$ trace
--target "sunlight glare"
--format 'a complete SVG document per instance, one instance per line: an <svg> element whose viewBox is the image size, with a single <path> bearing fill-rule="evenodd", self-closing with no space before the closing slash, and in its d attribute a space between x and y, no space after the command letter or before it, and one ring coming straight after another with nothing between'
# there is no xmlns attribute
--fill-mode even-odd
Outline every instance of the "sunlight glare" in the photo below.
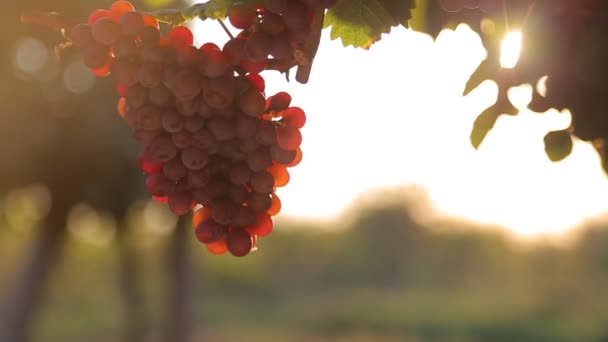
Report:
<svg viewBox="0 0 608 342"><path fill-rule="evenodd" d="M367 51L346 47L338 40L331 40L328 30L323 31L321 46L317 53L309 83L285 82L285 76L277 72L265 72L266 95L287 90L293 97L292 105L304 108L307 114L307 125L302 129L304 158L298 166L290 170L291 180L287 187L277 189L283 205L280 217L333 220L372 189L387 189L414 184L426 189L434 211L441 214L502 226L520 235L559 234L586 218L608 210L608 180L599 165L599 157L591 145L577 140L570 157L558 163L551 163L545 155L543 137L548 131L567 128L572 118L568 112L552 110L540 115L525 108L530 100L532 87L527 85L510 90L509 97L521 112L518 116L501 116L478 150L471 147L470 134L475 118L496 100L497 84L487 79L464 98L462 92L469 77L487 55L479 36L466 25L460 25L454 30L443 30L434 41L430 36L402 28L394 28ZM196 21L195 28L203 39L223 45L227 38L218 23ZM513 49L505 49L514 59L519 53L521 33L511 33L506 40Z"/></svg>
<svg viewBox="0 0 608 342"><path fill-rule="evenodd" d="M518 31L512 31L507 34L502 42L501 46L501 50L500 63L503 68L510 69L515 67L520 57L521 52L522 38L522 33Z"/></svg>

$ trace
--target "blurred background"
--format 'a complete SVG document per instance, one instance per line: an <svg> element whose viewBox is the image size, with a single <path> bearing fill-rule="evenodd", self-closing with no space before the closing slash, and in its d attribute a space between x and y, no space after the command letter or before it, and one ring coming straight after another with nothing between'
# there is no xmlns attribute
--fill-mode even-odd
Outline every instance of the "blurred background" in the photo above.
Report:
<svg viewBox="0 0 608 342"><path fill-rule="evenodd" d="M309 85L287 84L280 74L266 74L268 95L286 88L310 116L304 132L304 161L293 170L291 183L279 193L284 205L271 236L260 241L259 250L244 258L212 256L196 240L187 218L178 220L162 205L149 201L136 162L138 148L116 112L117 96L110 81L94 78L80 61L78 52L67 48L57 60L52 48L63 41L58 31L18 23L23 10L56 11L82 22L93 8L108 8L111 1L26 0L3 4L0 37L4 52L0 54L0 156L0 341L320 341L608 341L608 301L604 296L608 283L607 180L594 149L578 140L571 156L560 163L550 163L544 155L542 138L547 131L569 125L568 111L539 114L525 110L533 84L514 90L512 100L522 113L500 120L478 152L471 147L468 138L473 118L496 98L495 84L486 83L465 98L460 95L469 75L486 55L477 35L465 26L443 32L437 39L404 29L396 29L367 51L343 48L325 32ZM227 39L218 25L195 23L197 45L210 40L221 44ZM155 0L133 3L147 9L184 6L182 2Z"/></svg>

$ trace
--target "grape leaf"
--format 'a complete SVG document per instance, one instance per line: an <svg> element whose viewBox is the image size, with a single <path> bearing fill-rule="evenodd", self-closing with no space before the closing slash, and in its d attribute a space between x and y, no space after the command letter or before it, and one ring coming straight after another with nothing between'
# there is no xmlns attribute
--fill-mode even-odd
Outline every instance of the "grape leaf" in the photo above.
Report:
<svg viewBox="0 0 608 342"><path fill-rule="evenodd" d="M199 3L188 7L176 9L164 9L145 12L141 12L150 15L156 18L158 21L176 26L196 18L207 19L221 19L225 18L231 6L233 6L234 0L210 0L204 3ZM239 4L241 1L237 1Z"/></svg>
<svg viewBox="0 0 608 342"><path fill-rule="evenodd" d="M350 46L359 47L367 49L375 42L381 38L381 34L390 32L391 26L407 25L407 21L411 18L410 10L415 7L415 0L338 0L335 6L325 14L324 28L331 27L331 39L341 39L344 46Z"/></svg>

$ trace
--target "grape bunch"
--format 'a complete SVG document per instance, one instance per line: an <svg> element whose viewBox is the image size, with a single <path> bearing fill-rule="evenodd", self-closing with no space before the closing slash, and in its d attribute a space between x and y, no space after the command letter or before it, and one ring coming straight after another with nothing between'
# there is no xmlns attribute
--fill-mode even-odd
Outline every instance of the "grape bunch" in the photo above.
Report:
<svg viewBox="0 0 608 342"><path fill-rule="evenodd" d="M221 48L211 42L197 48L193 46L193 34L184 26L173 27L166 36L160 34L158 22L152 17L137 13L129 2L120 0L113 3L109 10L99 9L91 13L87 23L75 25L69 35L72 44L82 49L84 62L96 76L112 76L119 94L118 111L132 131L134 139L144 146L139 157L139 165L146 175L145 187L155 201L166 203L176 215L183 215L198 207L193 216L196 237L214 254L230 253L236 256L244 256L254 249L258 238L268 235L274 229L271 217L280 211L281 203L275 191L289 182L288 168L297 165L302 158L300 129L305 125L306 116L302 108L291 106L291 96L283 91L266 98L264 79L257 73L264 69L261 58L249 59L250 39L256 39L254 34L239 38L247 49L236 50L232 39Z"/></svg>
<svg viewBox="0 0 608 342"><path fill-rule="evenodd" d="M457 12L466 9L472 10L475 9L480 9L485 12L494 13L498 12L502 8L503 4L502 5L503 0L439 0L442 8L448 12Z"/></svg>
<svg viewBox="0 0 608 342"><path fill-rule="evenodd" d="M258 71L269 66L280 71L285 71L295 65L309 65L316 51L314 38L315 12L324 13L325 9L333 7L337 0L266 0L263 6L243 4L232 7L228 14L228 19L232 26L242 31L225 45L227 54L233 63L242 63L246 70ZM308 76L300 77L295 78L302 83L306 83ZM317 25L322 24L322 19L317 18Z"/></svg>

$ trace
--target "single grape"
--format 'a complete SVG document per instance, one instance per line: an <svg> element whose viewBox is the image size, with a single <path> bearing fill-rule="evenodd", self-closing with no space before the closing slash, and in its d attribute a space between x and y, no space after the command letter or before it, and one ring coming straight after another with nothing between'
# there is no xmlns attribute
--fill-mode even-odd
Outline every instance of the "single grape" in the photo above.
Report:
<svg viewBox="0 0 608 342"><path fill-rule="evenodd" d="M203 76L214 78L220 77L226 73L229 67L227 59L222 51L209 49L201 52L199 66L199 70Z"/></svg>
<svg viewBox="0 0 608 342"><path fill-rule="evenodd" d="M194 147L190 147L183 150L181 154L181 161L188 169L193 170L199 170L203 168L207 165L208 161L208 154L205 150Z"/></svg>
<svg viewBox="0 0 608 342"><path fill-rule="evenodd" d="M281 113L282 118L281 122L285 124L285 126L296 128L298 129L303 127L306 122L306 117L305 113L301 108L297 107L290 107Z"/></svg>
<svg viewBox="0 0 608 342"><path fill-rule="evenodd" d="M109 16L112 20L116 21L119 21L126 13L130 12L134 12L135 10L134 6L129 2L124 0L118 0L113 3L110 8L109 12Z"/></svg>
<svg viewBox="0 0 608 342"><path fill-rule="evenodd" d="M160 32L157 27L151 26L144 26L141 30L141 38L142 42L151 45L149 46L153 46L159 42L160 38ZM143 16L142 19L143 21Z"/></svg>
<svg viewBox="0 0 608 342"><path fill-rule="evenodd" d="M115 85L116 93L121 97L127 98L128 87L126 85L122 84L117 84Z"/></svg>
<svg viewBox="0 0 608 342"><path fill-rule="evenodd" d="M280 14L284 13L287 7L287 4L289 0L266 0L265 3L265 9L273 13Z"/></svg>
<svg viewBox="0 0 608 342"><path fill-rule="evenodd" d="M173 99L170 90L160 83L159 85L150 88L148 92L148 101L153 104L161 107L165 107L170 105Z"/></svg>
<svg viewBox="0 0 608 342"><path fill-rule="evenodd" d="M232 38L223 46L222 50L227 62L232 65L239 65L243 59L243 57L245 54L245 50L246 40L241 38Z"/></svg>
<svg viewBox="0 0 608 342"><path fill-rule="evenodd" d="M138 117L137 124L137 128L145 130L157 130L162 127L161 120L161 110L157 106L151 105L145 105L138 109L137 113Z"/></svg>
<svg viewBox="0 0 608 342"><path fill-rule="evenodd" d="M128 104L134 108L138 108L145 104L148 96L148 92L147 89L137 84L128 87L127 96L126 96Z"/></svg>
<svg viewBox="0 0 608 342"><path fill-rule="evenodd" d="M265 171L261 171L255 173L251 176L250 183L253 190L259 193L268 194L273 192L274 186L274 178L269 172Z"/></svg>
<svg viewBox="0 0 608 342"><path fill-rule="evenodd" d="M120 116L123 117L126 115L126 106L127 106L125 97L124 99L123 97L119 98L117 105L117 110Z"/></svg>
<svg viewBox="0 0 608 342"><path fill-rule="evenodd" d="M179 113L185 117L191 117L195 115L198 111L200 107L199 100L198 98L192 98L194 99L180 100L176 101L175 103L175 107Z"/></svg>
<svg viewBox="0 0 608 342"><path fill-rule="evenodd" d="M246 230L252 235L257 235L263 237L268 235L272 232L273 228L273 222L270 215L265 212L259 212L255 217L255 223L247 227Z"/></svg>
<svg viewBox="0 0 608 342"><path fill-rule="evenodd" d="M279 92L272 96L267 99L266 104L266 110L273 111L281 112L287 109L291 102L291 96L286 92Z"/></svg>
<svg viewBox="0 0 608 342"><path fill-rule="evenodd" d="M123 36L115 42L111 49L113 53L116 58L125 59L130 59L135 58L139 55L139 50L137 45L135 41L131 38Z"/></svg>
<svg viewBox="0 0 608 342"><path fill-rule="evenodd" d="M293 58L292 54L293 54L292 48L290 43L291 39L287 32L285 32L280 34L273 40L273 44L270 53L275 59L284 60Z"/></svg>
<svg viewBox="0 0 608 342"><path fill-rule="evenodd" d="M209 83L204 87L203 92L203 97L205 102L211 107L215 109L224 109L231 105L235 95L235 86L233 77L222 77L213 80L215 81Z"/></svg>
<svg viewBox="0 0 608 342"><path fill-rule="evenodd" d="M207 42L208 43L204 43L200 48L201 51L214 50L220 50L220 48L215 43Z"/></svg>
<svg viewBox="0 0 608 342"><path fill-rule="evenodd" d="M244 70L249 73L259 73L264 70L266 69L267 64L267 60L258 61L258 62L245 58L240 63Z"/></svg>
<svg viewBox="0 0 608 342"><path fill-rule="evenodd" d="M253 246L253 242L251 237L248 232L243 229L237 228L233 228L228 234L227 242L227 246L228 250L231 254L235 256L240 257L247 255L251 250Z"/></svg>
<svg viewBox="0 0 608 342"><path fill-rule="evenodd" d="M270 216L274 216L278 214L280 212L281 208L281 202L279 198L276 194L277 193L273 193L271 197L272 201L271 202L271 206L267 211L267 212Z"/></svg>
<svg viewBox="0 0 608 342"><path fill-rule="evenodd" d="M170 30L168 34L168 38L170 42L172 47L179 48L192 45L193 43L193 36L191 31L187 27L183 26L176 26Z"/></svg>
<svg viewBox="0 0 608 342"><path fill-rule="evenodd" d="M199 224L208 219L211 217L211 209L208 207L202 207L194 212L192 218L192 223L195 228L197 228Z"/></svg>
<svg viewBox="0 0 608 342"><path fill-rule="evenodd" d="M273 46L273 40L272 36L267 33L261 31L252 33L250 37L247 40L245 47L245 52L248 59L254 62L261 62L267 60Z"/></svg>
<svg viewBox="0 0 608 342"><path fill-rule="evenodd" d="M109 11L104 9L97 9L90 14L88 18L88 25L92 25L96 22L102 18L108 17L109 15Z"/></svg>
<svg viewBox="0 0 608 342"><path fill-rule="evenodd" d="M206 244L212 243L226 238L226 231L223 225L216 222L211 219L207 219L196 225L196 236L199 241Z"/></svg>
<svg viewBox="0 0 608 342"><path fill-rule="evenodd" d="M302 141L302 137L300 132L298 128L288 126L284 126L277 129L277 142L280 147L286 150L293 150L297 149L300 145Z"/></svg>
<svg viewBox="0 0 608 342"><path fill-rule="evenodd" d="M96 21L91 27L92 36L95 41L101 44L110 45L116 42L120 38L121 30L120 26L110 18L104 17Z"/></svg>
<svg viewBox="0 0 608 342"><path fill-rule="evenodd" d="M138 66L135 62L128 60L120 59L122 60L115 60L112 65L111 72L113 78L117 83L124 84L128 86L132 86L136 84L138 80L137 76L138 72Z"/></svg>
<svg viewBox="0 0 608 342"><path fill-rule="evenodd" d="M219 255L225 254L228 250L227 241L227 239L222 239L212 243L209 243L205 245L208 251L212 253L212 254Z"/></svg>
<svg viewBox="0 0 608 342"><path fill-rule="evenodd" d="M269 151L270 149L270 154L273 160L282 165L286 165L292 162L296 157L296 151L293 151L285 150L280 147L276 145L271 145Z"/></svg>
<svg viewBox="0 0 608 342"><path fill-rule="evenodd" d="M192 146L202 149L209 149L216 144L216 139L214 135L206 129L202 129L192 134Z"/></svg>
<svg viewBox="0 0 608 342"><path fill-rule="evenodd" d="M175 57L177 64L183 67L194 67L198 63L200 56L199 51L196 47L192 46L185 46L178 49Z"/></svg>
<svg viewBox="0 0 608 342"><path fill-rule="evenodd" d="M86 24L81 23L73 27L70 31L69 37L73 45L80 48L83 48L89 44L93 41L93 39L90 26Z"/></svg>
<svg viewBox="0 0 608 342"><path fill-rule="evenodd" d="M188 169L184 166L180 158L177 157L163 164L163 173L168 179L176 182L180 180L185 177L188 173Z"/></svg>
<svg viewBox="0 0 608 342"><path fill-rule="evenodd" d="M301 149L299 148L298 147L295 151L295 156L293 160L284 166L288 167L292 167L298 165L302 159L303 155Z"/></svg>
<svg viewBox="0 0 608 342"><path fill-rule="evenodd" d="M131 12L124 13L120 19L120 23L122 34L130 37L134 37L142 33L144 29L144 20L141 14L131 11Z"/></svg>
<svg viewBox="0 0 608 342"><path fill-rule="evenodd" d="M310 11L305 5L298 1L288 1L287 5L282 15L283 20L286 25L291 31L295 31L299 29L304 29L308 27L310 23Z"/></svg>
<svg viewBox="0 0 608 342"><path fill-rule="evenodd" d="M154 139L162 133L161 130L150 130L134 129L132 136L136 142L146 146L150 144Z"/></svg>
<svg viewBox="0 0 608 342"><path fill-rule="evenodd" d="M265 99L263 94L256 89L252 87L246 91L240 96L239 101L239 109L247 115L252 116L257 116L261 114L264 110L265 104Z"/></svg>
<svg viewBox="0 0 608 342"><path fill-rule="evenodd" d="M236 28L241 30L246 29L252 26L257 17L257 11L256 7L247 5L237 5L230 8L228 12L228 19L231 25Z"/></svg>
<svg viewBox="0 0 608 342"><path fill-rule="evenodd" d="M235 126L233 120L225 119L221 117L214 117L207 122L207 128L213 135L217 140L222 141L233 139L236 135L236 131Z"/></svg>
<svg viewBox="0 0 608 342"><path fill-rule="evenodd" d="M191 133L190 133L184 129L181 130L177 132L176 132L171 135L172 141L175 146L180 149L184 149L190 146L192 141Z"/></svg>
<svg viewBox="0 0 608 342"><path fill-rule="evenodd" d="M237 185L244 185L248 183L250 179L252 173L247 164L243 162L244 163L237 163L233 165L230 171L229 176L230 182Z"/></svg>
<svg viewBox="0 0 608 342"><path fill-rule="evenodd" d="M137 124L137 110L130 105L128 104L125 109L125 113L124 118L125 121L129 127L135 129Z"/></svg>
<svg viewBox="0 0 608 342"><path fill-rule="evenodd" d="M144 62L159 63L163 63L165 58L163 49L159 46L150 44L151 45L143 45L140 50L140 54L141 58Z"/></svg>
<svg viewBox="0 0 608 342"><path fill-rule="evenodd" d="M168 179L161 173L154 173L147 176L145 182L145 186L148 193L154 196L166 196L171 190L172 186L172 182Z"/></svg>
<svg viewBox="0 0 608 342"><path fill-rule="evenodd" d="M271 121L258 120L257 124L257 128L255 136L257 142L262 145L271 145L277 143L277 131L274 123L270 122Z"/></svg>
<svg viewBox="0 0 608 342"><path fill-rule="evenodd" d="M275 13L269 12L265 12L263 16L262 21L260 26L261 30L270 35L274 36L284 31L285 31L286 27L284 22L281 16Z"/></svg>
<svg viewBox="0 0 608 342"><path fill-rule="evenodd" d="M95 69L100 68L107 64L110 59L112 58L109 53L109 48L105 46L100 44L95 43L89 45L84 49L83 54L83 60L85 65L91 69Z"/></svg>
<svg viewBox="0 0 608 342"><path fill-rule="evenodd" d="M290 175L286 167L283 165L277 163L273 163L273 165L266 170L273 176L274 180L274 186L277 187L282 187L288 184L288 183L290 179Z"/></svg>
<svg viewBox="0 0 608 342"><path fill-rule="evenodd" d="M106 63L102 67L94 69L91 69L92 74L98 77L104 77L110 74L112 65L114 60L113 58L109 58Z"/></svg>
<svg viewBox="0 0 608 342"><path fill-rule="evenodd" d="M262 171L266 169L272 165L272 159L268 151L264 149L259 149L247 155L247 162L248 166L253 172L257 172Z"/></svg>
<svg viewBox="0 0 608 342"><path fill-rule="evenodd" d="M205 124L205 120L199 116L189 116L191 117L187 117L184 123L184 128L188 131L192 133L194 133L198 131L203 128Z"/></svg>
<svg viewBox="0 0 608 342"><path fill-rule="evenodd" d="M249 138L255 136L257 129L257 119L248 116L240 115L235 119L235 124L236 136L240 139L244 139Z"/></svg>
<svg viewBox="0 0 608 342"><path fill-rule="evenodd" d="M259 142L258 144L254 137L249 137L251 138L242 139L239 148L241 152L248 154L253 152L259 149L260 147Z"/></svg>
<svg viewBox="0 0 608 342"><path fill-rule="evenodd" d="M229 191L228 196L233 202L238 204L242 204L246 202L249 196L249 193L244 185L241 185L231 184L229 188Z"/></svg>
<svg viewBox="0 0 608 342"><path fill-rule="evenodd" d="M217 153L219 156L233 160L244 159L244 154L242 159L238 156L242 154L239 150L240 142L238 139L233 139L220 142L219 147Z"/></svg>
<svg viewBox="0 0 608 342"><path fill-rule="evenodd" d="M188 192L177 192L169 195L168 204L170 209L174 214L179 216L187 214L193 207L192 195Z"/></svg>
<svg viewBox="0 0 608 342"><path fill-rule="evenodd" d="M256 219L255 215L251 209L247 207L241 206L239 206L237 211L233 220L233 226L235 227L244 228L252 225L255 223Z"/></svg>
<svg viewBox="0 0 608 342"><path fill-rule="evenodd" d="M142 151L139 155L138 160L139 165L142 170L147 173L156 173L161 171L163 167L161 163L158 163L154 161L151 157L146 151Z"/></svg>
<svg viewBox="0 0 608 342"><path fill-rule="evenodd" d="M238 207L234 202L229 199L221 199L216 201L212 207L212 218L217 222L221 224L227 225L231 225L235 216L238 211Z"/></svg>
<svg viewBox="0 0 608 342"><path fill-rule="evenodd" d="M137 72L137 79L141 85L145 87L150 88L157 86L160 84L162 76L163 66L161 63L155 63L150 62L146 63L143 63L139 68Z"/></svg>
<svg viewBox="0 0 608 342"><path fill-rule="evenodd" d="M227 197L229 191L230 185L226 180L220 177L215 177L210 180L205 189L211 197L213 199L223 198Z"/></svg>
<svg viewBox="0 0 608 342"><path fill-rule="evenodd" d="M265 212L272 206L272 200L271 196L267 194L263 194L255 192L251 192L246 202L248 207L256 214L260 213Z"/></svg>
<svg viewBox="0 0 608 342"><path fill-rule="evenodd" d="M153 27L157 29L159 28L159 24L158 22L153 16L149 15L143 15L142 18L143 16L144 25Z"/></svg>
<svg viewBox="0 0 608 342"><path fill-rule="evenodd" d="M202 80L198 73L190 70L183 70L175 75L175 80L171 84L167 85L173 92L176 97L181 100L187 100L195 98L200 92L202 84Z"/></svg>
<svg viewBox="0 0 608 342"><path fill-rule="evenodd" d="M160 135L155 137L146 148L145 153L149 154L152 160L158 163L162 163L167 162L172 159L177 155L177 149L172 140L170 136L166 135Z"/></svg>
<svg viewBox="0 0 608 342"><path fill-rule="evenodd" d="M193 188L202 188L208 184L211 176L208 168L204 168L199 170L189 170L187 178L188 185Z"/></svg>

